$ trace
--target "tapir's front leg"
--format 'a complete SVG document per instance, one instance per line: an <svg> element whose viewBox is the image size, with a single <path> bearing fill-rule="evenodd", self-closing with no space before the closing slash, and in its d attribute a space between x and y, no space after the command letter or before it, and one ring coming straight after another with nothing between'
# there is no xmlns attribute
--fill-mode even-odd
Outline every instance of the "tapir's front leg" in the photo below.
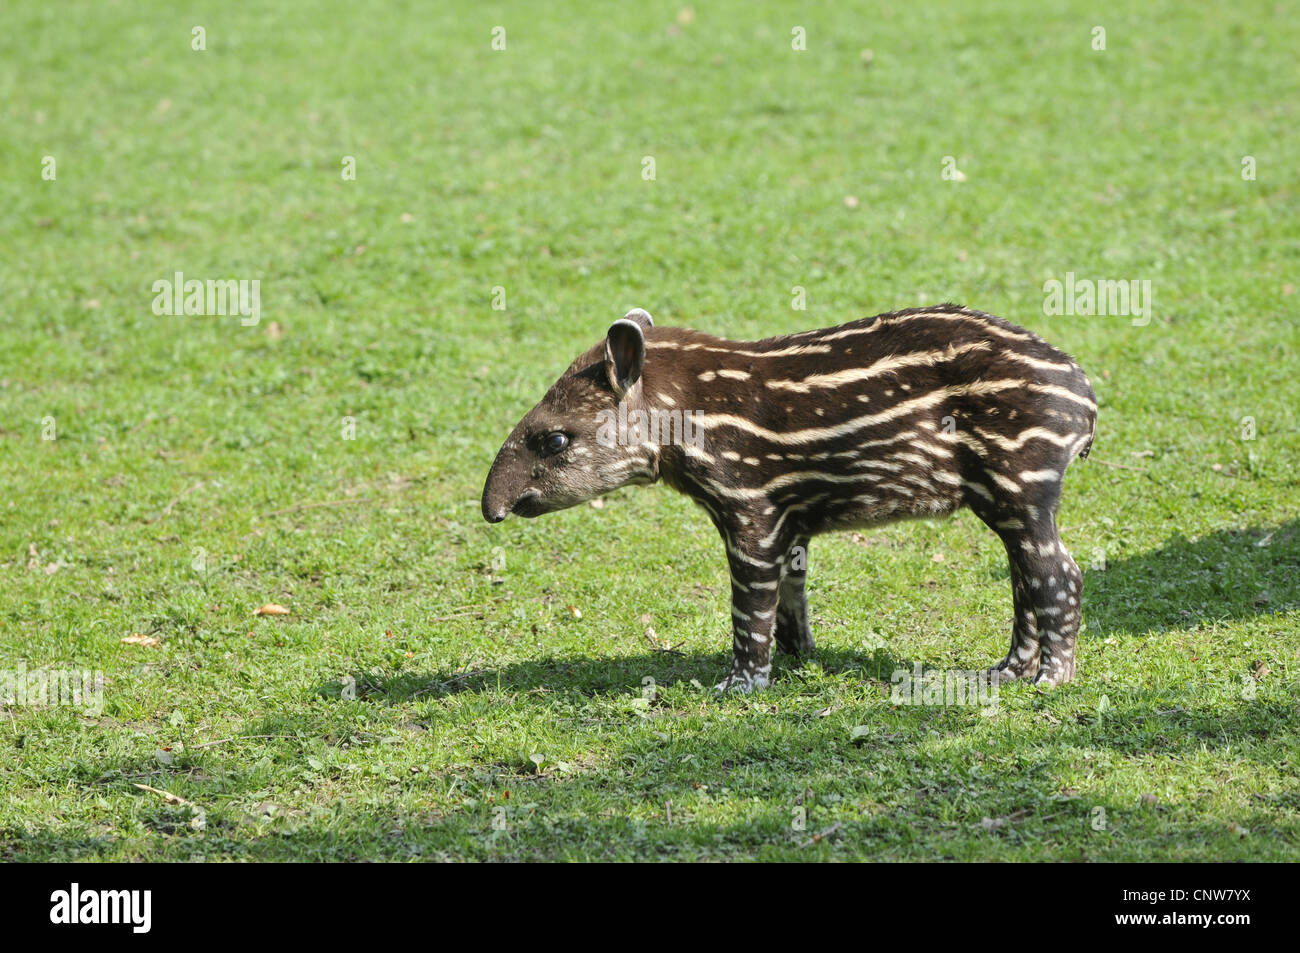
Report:
<svg viewBox="0 0 1300 953"><path fill-rule="evenodd" d="M762 555L746 553L729 547L728 555L732 587L733 663L730 676L717 686L717 690L749 692L766 687L770 681L771 655L778 603L781 572L780 562L767 562Z"/></svg>
<svg viewBox="0 0 1300 953"><path fill-rule="evenodd" d="M795 539L786 556L779 585L779 602L775 634L776 646L779 651L798 656L809 656L815 649L815 643L811 632L805 590L809 540L806 535Z"/></svg>

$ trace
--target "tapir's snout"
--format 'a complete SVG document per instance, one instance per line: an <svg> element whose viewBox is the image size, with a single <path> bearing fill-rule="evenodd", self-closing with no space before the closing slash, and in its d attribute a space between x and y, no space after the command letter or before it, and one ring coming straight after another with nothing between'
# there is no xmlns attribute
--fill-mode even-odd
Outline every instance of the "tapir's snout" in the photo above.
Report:
<svg viewBox="0 0 1300 953"><path fill-rule="evenodd" d="M485 520L490 523L498 523L504 520L515 502L506 485L506 480L502 478L498 471L498 465L494 464L485 483L481 503L482 512Z"/></svg>
<svg viewBox="0 0 1300 953"><path fill-rule="evenodd" d="M522 515L536 515L525 511L524 505L540 495L539 491L529 485L528 475L531 471L530 461L525 458L526 451L521 449L522 443L512 434L497 455L486 479L481 502L482 514L488 523L500 523L513 512Z"/></svg>

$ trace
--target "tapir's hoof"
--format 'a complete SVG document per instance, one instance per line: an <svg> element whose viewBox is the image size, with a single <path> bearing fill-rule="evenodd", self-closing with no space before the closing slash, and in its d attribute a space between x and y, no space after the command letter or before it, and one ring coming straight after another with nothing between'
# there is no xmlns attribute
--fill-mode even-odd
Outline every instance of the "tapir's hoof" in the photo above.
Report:
<svg viewBox="0 0 1300 953"><path fill-rule="evenodd" d="M1075 667L1074 658L1063 661L1055 660L1042 664L1033 683L1035 688L1044 690L1059 687L1071 681L1075 673Z"/></svg>
<svg viewBox="0 0 1300 953"><path fill-rule="evenodd" d="M748 672L742 669L734 669L731 675L726 679L715 686L715 690L721 693L731 693L749 694L767 687L770 681L768 671Z"/></svg>
<svg viewBox="0 0 1300 953"><path fill-rule="evenodd" d="M1033 678L1039 673L1039 660L1037 656L1027 660L1023 660L1009 656L984 672L992 684L1004 683L1020 679Z"/></svg>

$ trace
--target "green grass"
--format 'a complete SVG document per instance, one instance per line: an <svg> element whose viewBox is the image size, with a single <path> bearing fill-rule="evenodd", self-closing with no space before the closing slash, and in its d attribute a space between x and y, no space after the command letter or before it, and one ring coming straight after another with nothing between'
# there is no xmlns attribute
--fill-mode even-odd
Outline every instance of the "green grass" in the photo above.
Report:
<svg viewBox="0 0 1300 953"><path fill-rule="evenodd" d="M1299 296L1300 23L1278 2L1205 7L1158 0L1100 14L1093 4L802 5L797 14L736 3L700 4L692 21L673 2L621 7L396 3L381 14L342 2L200 6L19 2L5 8L0 60L0 668L102 670L103 711L23 704L0 709L0 859L449 859L1294 860L1300 858L1300 535ZM1011 607L1001 544L970 515L814 540L809 591L820 656L801 666L778 660L773 687L756 697L715 697L730 652L725 559L705 517L665 488L623 491L593 507L488 527L477 499L497 445L567 363L630 306L725 337L754 338L947 299L994 312L1039 332L1083 363L1102 402L1094 457L1071 468L1059 523L1086 576L1079 679L1052 694L1006 687L996 709L891 705L888 679L895 668L981 669L1006 652ZM261 280L262 320L153 314L151 283L173 274ZM1044 316L1043 281L1065 275L1153 281L1155 318ZM288 617L253 617L266 601L289 606ZM136 783L171 792L203 810L169 803ZM942 178L943 156L953 156L966 181ZM132 632L156 636L157 648L122 643ZM1106 51L1091 49L1092 26L1107 27ZM206 27L207 50L189 48L194 25ZM508 29L504 53L489 47L496 24ZM791 50L793 26L807 29L807 51Z"/></svg>

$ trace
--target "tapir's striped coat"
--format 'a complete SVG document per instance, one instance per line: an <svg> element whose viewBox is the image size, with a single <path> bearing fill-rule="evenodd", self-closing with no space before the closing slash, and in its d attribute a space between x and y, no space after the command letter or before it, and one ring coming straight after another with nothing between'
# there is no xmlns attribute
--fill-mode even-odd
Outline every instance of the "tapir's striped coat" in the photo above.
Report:
<svg viewBox="0 0 1300 953"><path fill-rule="evenodd" d="M656 327L640 309L613 325L606 340L579 357L514 431L498 455L484 489L483 514L494 523L510 512L528 516L569 506L626 484L662 480L695 499L708 512L725 541L731 571L734 663L721 687L749 690L768 683L772 645L797 654L812 651L804 590L808 539L816 533L909 517L941 515L967 505L1002 538L1009 554L1015 614L1011 650L993 670L1003 678L1033 676L1038 683L1057 685L1073 677L1082 575L1060 542L1054 519L1066 467L1075 456L1087 455L1095 429L1096 400L1086 375L1069 357L1036 336L997 317L952 305L884 314L837 327L751 342L728 341L687 329ZM614 442L596 435L613 411L690 414L694 440L664 440L659 432Z"/></svg>

